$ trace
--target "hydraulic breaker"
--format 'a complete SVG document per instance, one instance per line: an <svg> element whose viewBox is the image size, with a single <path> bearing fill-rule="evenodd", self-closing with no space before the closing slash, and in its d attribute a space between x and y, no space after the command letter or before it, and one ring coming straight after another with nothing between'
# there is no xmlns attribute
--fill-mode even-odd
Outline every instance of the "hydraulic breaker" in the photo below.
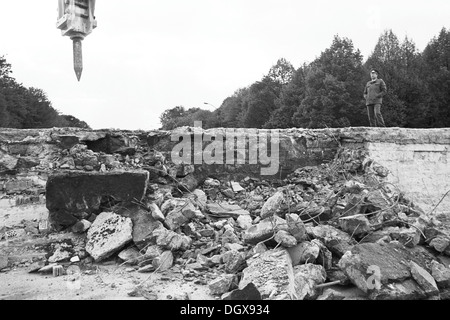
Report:
<svg viewBox="0 0 450 320"><path fill-rule="evenodd" d="M83 68L82 45L82 40L91 33L93 29L97 27L97 22L94 15L95 7L95 0L58 0L58 19L56 24L57 28L61 30L63 36L68 36L73 42L73 58L74 68L78 81L80 81Z"/></svg>

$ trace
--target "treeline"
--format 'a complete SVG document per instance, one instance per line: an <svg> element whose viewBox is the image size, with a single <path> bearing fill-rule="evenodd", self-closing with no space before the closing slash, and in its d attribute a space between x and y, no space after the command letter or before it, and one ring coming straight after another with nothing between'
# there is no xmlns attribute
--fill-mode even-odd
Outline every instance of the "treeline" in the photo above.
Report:
<svg viewBox="0 0 450 320"><path fill-rule="evenodd" d="M2 55L0 57L0 127L18 128L22 129L35 128L68 127L79 127L88 129L90 128L86 122L82 121L71 115L62 115L54 108L43 90L32 87L28 88L17 82L11 75L12 73L11 66Z"/></svg>
<svg viewBox="0 0 450 320"><path fill-rule="evenodd" d="M166 110L160 117L162 129L169 130L181 126L193 126L194 121L203 121L202 128L223 127L271 128L288 128L292 127L307 128L341 127L356 126L369 126L363 93L365 84L370 80L369 72L372 67L380 70L380 76L387 84L388 92L383 101L382 113L387 126L418 128L450 127L450 31L443 28L438 35L431 40L423 51L419 52L414 42L406 37L402 42L390 29L386 31L380 36L372 53L365 62L359 50L355 48L350 39L335 36L330 47L323 51L317 59L295 70L291 63L282 58L269 71L262 79L245 88L238 89L232 96L225 99L219 108L213 111L192 108L187 110L182 106Z"/></svg>

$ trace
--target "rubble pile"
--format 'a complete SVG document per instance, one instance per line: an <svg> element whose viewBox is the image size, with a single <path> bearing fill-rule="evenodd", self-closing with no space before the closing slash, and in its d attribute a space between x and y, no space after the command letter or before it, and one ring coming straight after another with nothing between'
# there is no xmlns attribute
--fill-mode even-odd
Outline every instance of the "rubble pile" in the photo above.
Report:
<svg viewBox="0 0 450 320"><path fill-rule="evenodd" d="M348 299L344 289L358 290L358 294L351 299L447 299L450 286L450 268L445 256L450 256L450 221L446 217L428 215L410 201L393 185L384 181L390 172L369 158L363 148L341 148L331 163L299 168L284 179L268 181L250 177L233 181L195 175L195 166L171 164L162 153L139 146L118 148L111 154L91 150L101 147L83 145L67 138L67 148L57 161L57 168L68 170L49 177L46 190L47 204L54 233L76 236L78 242L65 241L45 246L45 252L32 261L15 263L0 254L0 270L6 271L18 266L44 271L69 263L87 265L110 260L124 266L131 272L171 272L182 276L183 280L205 285L217 299L245 299L249 297L274 300ZM44 236L37 220L23 228L38 238ZM19 237L2 228L0 238L6 240Z"/></svg>

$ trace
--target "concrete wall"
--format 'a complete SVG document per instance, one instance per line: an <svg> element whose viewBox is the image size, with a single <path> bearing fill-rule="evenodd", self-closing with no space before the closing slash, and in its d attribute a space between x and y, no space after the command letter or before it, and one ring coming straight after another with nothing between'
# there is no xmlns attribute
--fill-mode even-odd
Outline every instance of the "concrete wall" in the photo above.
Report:
<svg viewBox="0 0 450 320"><path fill-rule="evenodd" d="M368 151L371 158L391 171L388 180L395 184L412 200L429 213L450 188L450 168L449 163L450 129L413 129L391 128L359 128L350 128L310 130L300 129L289 129L277 131L279 142L279 155L280 169L276 174L262 178L280 178L299 167L315 165L331 161L340 146L349 148L362 147ZM180 137L193 142L191 146L191 157L192 161L210 145L212 140L228 136L224 128L195 131L191 128L182 128L172 132L160 131L86 130L70 128L60 128L37 130L0 129L0 211L16 212L18 206L35 201L35 206L40 204L39 196L43 194L43 186L49 174L55 171L62 170L67 151L76 144L86 145L97 154L110 154L125 151L129 148L144 152L152 149L162 152L171 161L171 152L180 142ZM241 138L245 137L241 146L235 145L233 153L247 155L245 164L225 164L195 165L195 172L199 178L209 176L219 177L230 176L234 179L250 176L260 176L262 165L258 158L257 164L248 163L248 155L257 140L260 147L271 149L270 142L265 137L273 137L274 131L262 130L237 129L233 132ZM439 206L436 212L449 212L450 195ZM28 195L31 200L21 201L16 198ZM84 170L83 163L78 163L76 169ZM200 148L194 144L196 137L200 140ZM146 165L141 162L134 167ZM94 164L94 171L98 169Z"/></svg>

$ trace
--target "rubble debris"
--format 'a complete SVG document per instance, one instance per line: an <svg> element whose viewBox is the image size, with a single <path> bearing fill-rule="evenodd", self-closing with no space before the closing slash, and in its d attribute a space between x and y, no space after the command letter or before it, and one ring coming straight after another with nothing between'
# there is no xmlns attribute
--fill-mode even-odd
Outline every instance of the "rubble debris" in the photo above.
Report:
<svg viewBox="0 0 450 320"><path fill-rule="evenodd" d="M236 289L228 293L226 293L222 296L222 300L236 300L240 301L255 300L262 300L261 294L253 283L248 283L244 288L240 289Z"/></svg>
<svg viewBox="0 0 450 320"><path fill-rule="evenodd" d="M135 261L139 258L140 254L138 250L135 248L133 247L122 250L118 255L118 257L122 260L126 262L131 261Z"/></svg>
<svg viewBox="0 0 450 320"><path fill-rule="evenodd" d="M234 280L235 282L235 275L231 274L226 274L218 277L208 283L209 290L210 290L212 294L217 295L221 295L229 291L233 282Z"/></svg>
<svg viewBox="0 0 450 320"><path fill-rule="evenodd" d="M132 221L133 227L132 235L134 244L140 249L144 248L146 246L154 241L153 231L157 229L162 227L162 223L154 219L151 213L140 206L134 206L130 209L128 209L128 212L125 216L129 217Z"/></svg>
<svg viewBox="0 0 450 320"><path fill-rule="evenodd" d="M317 244L313 242L306 241L286 249L289 253L294 267L297 265L307 263L314 263L318 257L320 253L320 248Z"/></svg>
<svg viewBox="0 0 450 320"><path fill-rule="evenodd" d="M412 276L424 291L427 295L429 297L437 295L439 295L439 290L437 285L434 279L431 274L421 267L416 263L414 261L410 261L409 267L410 265L411 271Z"/></svg>
<svg viewBox="0 0 450 320"><path fill-rule="evenodd" d="M159 256L154 258L152 264L155 269L162 272L167 270L171 268L173 266L174 258L173 253L169 250L170 251L165 251Z"/></svg>
<svg viewBox="0 0 450 320"><path fill-rule="evenodd" d="M297 241L288 231L282 230L278 230L273 239L279 244L286 248L294 247L297 243Z"/></svg>
<svg viewBox="0 0 450 320"><path fill-rule="evenodd" d="M96 262L100 261L108 257L132 241L133 237L132 238L133 227L131 219L129 218L122 217L114 213L108 212L102 212L97 218L88 231L87 237L88 241L86 245L86 251L94 258Z"/></svg>
<svg viewBox="0 0 450 320"><path fill-rule="evenodd" d="M340 227L341 229L351 235L357 236L368 233L371 229L370 223L366 216L361 214L356 214L358 215L342 217L339 219Z"/></svg>
<svg viewBox="0 0 450 320"><path fill-rule="evenodd" d="M249 228L244 232L243 237L244 242L250 244L254 245L260 242L268 240L273 237L276 232L280 230L288 231L288 226L285 220L277 216L273 216L263 220L257 224Z"/></svg>
<svg viewBox="0 0 450 320"><path fill-rule="evenodd" d="M432 261L431 268L433 278L434 278L439 289L445 289L450 288L450 268L449 268L442 264L436 261Z"/></svg>
<svg viewBox="0 0 450 320"><path fill-rule="evenodd" d="M251 215L248 211L243 209L238 205L229 204L225 202L222 202L218 203L208 203L207 205L207 209L209 212L210 216L220 218L232 217L237 218L241 215Z"/></svg>
<svg viewBox="0 0 450 320"><path fill-rule="evenodd" d="M239 284L239 289L246 287L249 283L253 283L260 293L263 299L281 299L290 300L295 299L295 294L294 273L291 259L288 252L284 249L278 249L276 250L270 250L255 256L247 260L248 267L243 270L242 274L242 278Z"/></svg>
<svg viewBox="0 0 450 320"><path fill-rule="evenodd" d="M286 212L284 211L288 208L286 204L285 197L282 191L278 191L265 202L261 210L260 217L263 219L270 217L276 214L278 215Z"/></svg>
<svg viewBox="0 0 450 320"><path fill-rule="evenodd" d="M91 227L92 223L84 219L83 219L79 221L72 226L72 232L77 233L83 233L85 232Z"/></svg>
<svg viewBox="0 0 450 320"><path fill-rule="evenodd" d="M365 243L355 246L342 257L338 264L341 269L356 286L368 295L370 299L419 299L426 298L427 294L413 278L411 274L409 261L413 261L422 267L426 269L426 261L412 253L400 244L391 243L387 244Z"/></svg>
<svg viewBox="0 0 450 320"><path fill-rule="evenodd" d="M8 267L9 263L8 265L8 257L4 256L0 256L0 271Z"/></svg>
<svg viewBox="0 0 450 320"><path fill-rule="evenodd" d="M326 278L326 271L322 266L314 264L308 263L302 265L298 265L294 267L294 277L297 300L311 300L316 298L319 294L318 290L316 290L316 286L321 284L325 282Z"/></svg>
<svg viewBox="0 0 450 320"><path fill-rule="evenodd" d="M73 171L74 172L59 173L49 176L46 187L46 206L50 213L50 219L54 224L69 227L75 223L80 219L84 218L83 213L95 213L102 209L108 209L119 202L125 203L129 202L142 200L146 192L146 187L148 180L148 172L144 171L129 172L111 172L103 173L93 172L87 173L83 172Z"/></svg>
<svg viewBox="0 0 450 320"><path fill-rule="evenodd" d="M350 237L350 235L330 225L319 225L310 229L310 236L323 242L326 247L333 253L339 257L343 257L344 253L350 250L356 242L355 240Z"/></svg>
<svg viewBox="0 0 450 320"><path fill-rule="evenodd" d="M300 242L307 239L307 234L305 226L303 222L297 214L286 214L285 219L286 217L286 222L288 226L288 230L291 235L299 242Z"/></svg>
<svg viewBox="0 0 450 320"><path fill-rule="evenodd" d="M241 229L246 230L252 226L252 223L253 221L250 215L242 215L238 217L236 221L238 225Z"/></svg>

